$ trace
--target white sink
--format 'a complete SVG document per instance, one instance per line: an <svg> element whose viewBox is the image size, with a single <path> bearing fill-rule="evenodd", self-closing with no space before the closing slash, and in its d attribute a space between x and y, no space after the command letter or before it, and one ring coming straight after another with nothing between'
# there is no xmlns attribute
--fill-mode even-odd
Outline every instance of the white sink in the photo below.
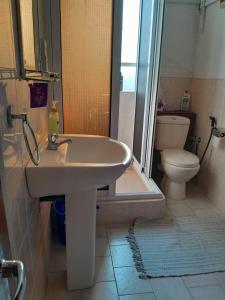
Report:
<svg viewBox="0 0 225 300"><path fill-rule="evenodd" d="M65 195L66 210L67 270L67 285L69 289L80 289L89 287L94 283L95 245L96 212L97 188L110 184L120 176L130 164L132 156L128 147L124 144L106 137L81 135L60 135L59 139L72 139L72 144L63 144L56 150L47 150L47 141L40 146L41 161L39 165L35 167L30 161L26 168L27 183L30 194L34 197L39 197L53 195Z"/></svg>
<svg viewBox="0 0 225 300"><path fill-rule="evenodd" d="M26 170L29 190L31 195L34 197L39 197L49 195L58 195L76 192L79 190L95 189L102 186L110 184L122 174L129 164L131 157L130 151L126 145L106 137L94 136L72 135L61 135L59 139L63 140L70 138L73 142L70 144L64 144L59 147L58 150L46 150L46 144L42 145L43 149L41 149L41 161L38 167L29 162Z"/></svg>

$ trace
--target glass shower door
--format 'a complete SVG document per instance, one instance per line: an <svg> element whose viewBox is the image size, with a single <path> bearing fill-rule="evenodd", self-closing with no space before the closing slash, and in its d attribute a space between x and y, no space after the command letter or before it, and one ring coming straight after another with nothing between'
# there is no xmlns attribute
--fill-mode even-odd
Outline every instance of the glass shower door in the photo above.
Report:
<svg viewBox="0 0 225 300"><path fill-rule="evenodd" d="M109 136L110 109L111 87L111 62L112 34L113 0L68 0L61 0L61 36L62 58L63 109L64 113L64 133L102 135Z"/></svg>
<svg viewBox="0 0 225 300"><path fill-rule="evenodd" d="M136 159L140 165L140 169L149 177L151 172L151 164L152 156L151 154L153 146L154 134L154 123L157 93L160 53L161 45L162 27L163 17L164 1L159 1L155 0L151 1L147 0L142 0L141 17L139 44L139 51L138 66L137 79L136 102L134 133L134 137L133 152Z"/></svg>
<svg viewBox="0 0 225 300"><path fill-rule="evenodd" d="M153 5L154 1L142 0L141 9L141 21L140 25L139 46L138 68L137 77L136 100L135 120L134 133L133 153L136 159L141 165L144 158L142 153L144 140L143 138L144 130L144 124L146 115L146 111L148 98L148 84L150 69L150 59L149 55L151 50L152 34L153 12Z"/></svg>

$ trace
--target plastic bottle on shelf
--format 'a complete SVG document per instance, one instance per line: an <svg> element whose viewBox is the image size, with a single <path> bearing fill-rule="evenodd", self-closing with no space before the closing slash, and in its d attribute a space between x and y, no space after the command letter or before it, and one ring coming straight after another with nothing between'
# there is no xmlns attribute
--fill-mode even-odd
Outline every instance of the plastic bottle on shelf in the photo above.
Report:
<svg viewBox="0 0 225 300"><path fill-rule="evenodd" d="M185 91L182 97L181 96L180 110L183 111L189 111L190 109L191 100L191 96L186 89Z"/></svg>

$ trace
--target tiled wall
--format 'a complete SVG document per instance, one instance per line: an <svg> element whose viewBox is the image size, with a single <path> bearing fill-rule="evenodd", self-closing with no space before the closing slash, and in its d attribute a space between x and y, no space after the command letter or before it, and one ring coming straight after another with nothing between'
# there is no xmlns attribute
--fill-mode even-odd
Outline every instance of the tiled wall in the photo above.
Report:
<svg viewBox="0 0 225 300"><path fill-rule="evenodd" d="M198 35L199 21L198 0L181 0L177 1L169 0L165 0L165 8L163 30L162 46L161 69L161 75L166 77L170 76L175 77L191 77L193 74L195 54L196 52L196 43Z"/></svg>
<svg viewBox="0 0 225 300"><path fill-rule="evenodd" d="M180 108L180 100L185 90L190 91L191 83L191 78L193 77L196 47L196 43L198 35L199 14L197 5L198 1L176 1L166 0L162 42L162 44L160 74L160 83L159 98L165 101L167 110L176 110Z"/></svg>
<svg viewBox="0 0 225 300"><path fill-rule="evenodd" d="M218 126L225 128L225 79L193 79L192 84L192 110L197 113L196 134L202 138L202 141L200 145L200 151L199 155L201 156L207 143L210 131L209 115L215 115L218 120ZM205 195L221 209L225 212L225 200L224 196L225 182L225 170L224 166L225 160L225 147L223 142L218 149L213 147L211 143L197 179L198 184L200 185Z"/></svg>
<svg viewBox="0 0 225 300"><path fill-rule="evenodd" d="M186 90L190 91L192 78L190 77L167 77L161 76L160 79L159 100L160 98L166 102L166 110L179 110L180 108L180 104L181 96L183 95L185 90Z"/></svg>
<svg viewBox="0 0 225 300"><path fill-rule="evenodd" d="M0 173L3 184L4 200L12 253L13 258L20 259L25 263L27 278L27 282L26 299L39 300L44 299L46 276L45 269L47 265L49 233L49 205L39 205L38 199L34 199L29 196L26 184L25 173L25 168L28 158L22 135L21 121L14 121L15 125L13 129L8 129L6 123L6 108L8 104L12 104L16 112L20 113L24 111L28 113L30 122L35 131L36 135L40 138L47 133L47 108L37 109L29 109L29 91L27 82L10 79L10 80L0 80L0 156L3 160L0 166ZM0 7L0 72L5 71L1 68L15 68L14 50L13 46L12 27L10 4L10 0L0 0Z"/></svg>
<svg viewBox="0 0 225 300"><path fill-rule="evenodd" d="M197 46L194 75L191 91L192 95L192 110L197 113L196 134L202 137L202 142L200 146L200 156L209 138L210 127L209 116L213 115L217 118L219 127L225 127L225 54L224 50L225 44L225 33L223 29L225 25L225 9L221 9L218 2L208 7L207 12L204 29L199 34ZM221 209L225 212L225 200L224 196L225 180L225 170L224 166L225 158L225 147L223 141L218 148L213 147L211 143L197 180L207 197L211 200Z"/></svg>

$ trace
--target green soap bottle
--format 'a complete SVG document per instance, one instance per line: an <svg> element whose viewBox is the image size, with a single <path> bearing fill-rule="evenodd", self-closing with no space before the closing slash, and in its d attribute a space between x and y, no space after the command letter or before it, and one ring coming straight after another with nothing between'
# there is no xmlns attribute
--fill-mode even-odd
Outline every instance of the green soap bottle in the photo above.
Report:
<svg viewBox="0 0 225 300"><path fill-rule="evenodd" d="M59 113L58 113L56 105L57 101L52 101L52 105L51 110L49 114L49 134L54 135L56 135L57 137L58 133L59 117Z"/></svg>

